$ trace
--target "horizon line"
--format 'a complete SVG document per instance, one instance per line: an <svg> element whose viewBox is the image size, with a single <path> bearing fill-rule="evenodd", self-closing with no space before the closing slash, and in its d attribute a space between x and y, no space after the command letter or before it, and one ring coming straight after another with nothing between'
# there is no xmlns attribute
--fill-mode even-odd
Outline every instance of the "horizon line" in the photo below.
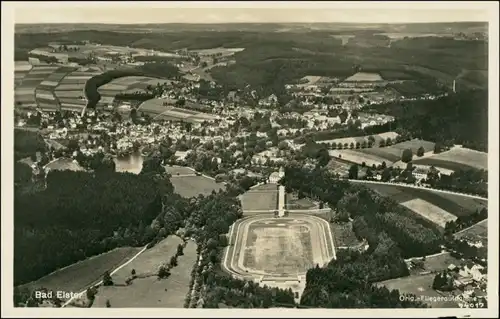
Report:
<svg viewBox="0 0 500 319"><path fill-rule="evenodd" d="M442 24L465 23L477 23L488 24L490 21L482 21L476 20L472 21L466 20L460 21L437 21L427 22L423 21L403 22L344 22L326 21L304 22L297 21L297 22L289 21L291 22L233 22L235 21L227 22L199 22L195 23L185 22L149 22L127 23L96 22L53 22L25 23L27 22L13 23L16 25L49 25L53 24L78 25L122 25L126 26L135 25L163 25L161 24L170 25L176 24L187 25L208 25L231 24L260 24L258 25L267 24L346 24L385 25L415 24Z"/></svg>

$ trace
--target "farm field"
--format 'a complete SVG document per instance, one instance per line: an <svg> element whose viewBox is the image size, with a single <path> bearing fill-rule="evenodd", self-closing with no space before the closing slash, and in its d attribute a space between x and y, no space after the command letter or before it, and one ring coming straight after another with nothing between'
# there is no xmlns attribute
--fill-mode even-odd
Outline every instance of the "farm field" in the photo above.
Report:
<svg viewBox="0 0 500 319"><path fill-rule="evenodd" d="M31 70L32 66L29 62L25 61L15 61L14 70L14 83L16 88L20 83L21 83L24 78L29 72Z"/></svg>
<svg viewBox="0 0 500 319"><path fill-rule="evenodd" d="M422 140L413 139L413 140L407 141L384 147L375 147L371 148L359 149L358 151L365 154L376 156L386 159L387 161L394 162L401 160L401 156L404 149L411 149L414 155L413 159L418 158L416 155L418 148L422 146L426 152L433 151L435 143Z"/></svg>
<svg viewBox="0 0 500 319"><path fill-rule="evenodd" d="M220 47L218 48L203 49L197 50L190 50L191 52L195 52L201 55L211 55L222 54L223 58L225 56L229 56L233 55L238 52L245 50L245 48L224 48Z"/></svg>
<svg viewBox="0 0 500 319"><path fill-rule="evenodd" d="M86 106L86 101L84 91L86 81L91 78L101 73L101 71L87 68L80 68L68 74L59 82L53 93L58 99L63 110L81 110Z"/></svg>
<svg viewBox="0 0 500 319"><path fill-rule="evenodd" d="M438 166L452 170L455 170L472 168L488 170L488 154L486 153L473 150L465 148L452 148L451 150L437 154L424 158L415 160L415 164L430 165Z"/></svg>
<svg viewBox="0 0 500 319"><path fill-rule="evenodd" d="M431 288L435 274L431 274L421 275L416 275L393 279L377 283L378 286L385 286L390 290L394 289L398 289L402 293L410 293L415 295L424 297L429 298L439 298L444 295L442 295ZM458 308L458 304L454 301L438 300L434 300L427 303L433 308Z"/></svg>
<svg viewBox="0 0 500 319"><path fill-rule="evenodd" d="M394 200L401 204L416 199L420 199L429 203L457 217L470 215L471 213L488 205L487 200L475 199L453 194L434 192L424 189L419 189L395 185L363 183L363 185L372 189L384 196L390 197Z"/></svg>
<svg viewBox="0 0 500 319"><path fill-rule="evenodd" d="M375 73L359 72L349 77L344 81L349 82L358 82L356 81L364 82L368 82L381 81L384 79L379 75L381 74Z"/></svg>
<svg viewBox="0 0 500 319"><path fill-rule="evenodd" d="M187 198L200 195L201 194L206 196L210 194L214 191L225 188L225 185L221 183L217 183L213 180L210 179L203 176L187 176L183 177L179 177L171 178L170 180L174 186L175 192L182 196Z"/></svg>
<svg viewBox="0 0 500 319"><path fill-rule="evenodd" d="M357 142L361 143L364 141L368 142L368 138L370 135L366 136L350 137L344 138L340 138L329 140L316 141L319 143L329 144L336 143L341 143L343 146L346 142L349 146L352 143L356 144ZM377 144L382 140L387 140L385 139L390 138L393 140L399 135L395 132L384 132L386 133L375 134L371 135L372 136L374 137L375 141L375 145L379 145Z"/></svg>
<svg viewBox="0 0 500 319"><path fill-rule="evenodd" d="M445 227L447 222L452 221L456 221L457 217L438 207L430 203L419 198L417 198L405 202L399 203L402 205L434 223L443 228Z"/></svg>
<svg viewBox="0 0 500 319"><path fill-rule="evenodd" d="M346 161L362 165L363 161L367 166L377 165L376 166L383 164L381 163L385 161L387 166L392 163L385 158L379 156L362 153L361 150L329 150L329 155L337 159Z"/></svg>
<svg viewBox="0 0 500 319"><path fill-rule="evenodd" d="M123 247L95 256L94 256L61 269L37 280L22 286L34 289L44 287L53 290L79 292L92 284L100 280L105 271L110 271L122 264L139 252L142 248L128 247Z"/></svg>
<svg viewBox="0 0 500 319"><path fill-rule="evenodd" d="M164 99L156 98L158 99L154 99L148 100L144 102L139 106L138 111L156 115L160 114L168 110L168 107L163 105L164 102L168 100Z"/></svg>
<svg viewBox="0 0 500 319"><path fill-rule="evenodd" d="M386 164L394 162L401 160L401 154L404 151L396 148L386 147L379 148L381 147L376 147L374 148L368 148L356 150L361 154L365 154L368 156L374 156L385 160Z"/></svg>
<svg viewBox="0 0 500 319"><path fill-rule="evenodd" d="M20 81L15 89L15 105L23 107L36 107L38 101L36 96L37 88L42 82L60 67L54 66L38 65L32 67L22 79L22 81ZM23 69L27 68L27 66L22 66Z"/></svg>
<svg viewBox="0 0 500 319"><path fill-rule="evenodd" d="M186 246L183 251L184 255L178 257L178 265L174 267L170 270L171 274L168 278L159 280L157 277L157 270L160 265L169 261L171 256L175 255L177 247L182 241L178 236L170 236L145 252L128 265L118 271L112 278L115 284L114 286L100 287L96 296L93 307L106 307L106 302L108 299L112 307L122 308L131 307L152 307L175 308L183 308L185 298L189 290L189 283L191 279L191 273L197 258L196 244L192 241L188 241ZM135 269L137 277L128 287L124 281L131 276L132 269Z"/></svg>

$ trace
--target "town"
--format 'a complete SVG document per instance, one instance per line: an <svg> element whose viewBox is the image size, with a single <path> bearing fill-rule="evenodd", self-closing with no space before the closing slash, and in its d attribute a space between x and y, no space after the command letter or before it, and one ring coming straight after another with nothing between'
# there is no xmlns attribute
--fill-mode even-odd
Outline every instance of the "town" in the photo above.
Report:
<svg viewBox="0 0 500 319"><path fill-rule="evenodd" d="M487 308L487 274L488 170L487 129L481 124L488 112L487 95L478 77L453 74L434 78L416 67L378 66L361 62L327 68L329 54L312 30L312 43L322 55L311 57L299 39L289 51L248 34L249 46L213 46L170 48L151 45L146 35L133 45L116 45L138 37L133 33L123 33L111 41L97 41L97 36L60 40L55 32L43 46L29 47L21 32L15 64L14 135L16 224L15 240L30 252L15 256L16 276L14 298L17 306L40 307L117 307L254 308L290 307L299 308ZM479 46L485 41L483 33L457 31L454 37L395 37L385 44L386 35L360 33L336 42L340 52L369 46L380 51L417 48L421 43L442 41L442 53L464 54L459 45ZM260 82L247 72L252 62L263 80L272 64L256 62L263 55L262 61L284 58L273 80ZM60 243L48 244L53 237L75 242L71 248ZM85 264L78 275L70 270L78 262ZM52 297L51 291L67 291L63 297ZM219 43L208 34L202 41ZM57 251L56 258L47 257L49 250ZM469 110L472 103L482 110L475 112ZM47 235L50 227L57 229L54 235ZM261 36L274 39L272 31ZM54 225L45 224L53 217Z"/></svg>

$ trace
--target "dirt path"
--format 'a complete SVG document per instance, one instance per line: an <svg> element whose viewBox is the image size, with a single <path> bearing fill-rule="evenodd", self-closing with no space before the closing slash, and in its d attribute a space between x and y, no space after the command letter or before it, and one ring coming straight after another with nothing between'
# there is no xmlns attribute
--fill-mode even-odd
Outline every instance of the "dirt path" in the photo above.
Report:
<svg viewBox="0 0 500 319"><path fill-rule="evenodd" d="M130 263L134 260L140 255L147 249L147 246L144 247L144 248L130 259L118 267L110 273L111 276L124 267ZM84 290L75 295L65 302L61 307L64 307L70 304L74 299L79 298L86 292L88 288ZM91 286L94 286L102 284L103 281L102 280L97 283Z"/></svg>

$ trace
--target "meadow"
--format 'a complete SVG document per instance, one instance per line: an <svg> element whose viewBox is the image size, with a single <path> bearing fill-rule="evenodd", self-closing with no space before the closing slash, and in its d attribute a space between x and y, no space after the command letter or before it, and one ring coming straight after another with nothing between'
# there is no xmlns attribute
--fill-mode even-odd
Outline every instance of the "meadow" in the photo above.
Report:
<svg viewBox="0 0 500 319"><path fill-rule="evenodd" d="M434 223L443 228L445 228L447 222L454 221L458 218L456 216L451 214L444 210L439 207L432 204L419 198L417 198L405 202L399 203L414 212L429 220Z"/></svg>
<svg viewBox="0 0 500 319"><path fill-rule="evenodd" d="M111 307L121 308L132 307L151 307L174 308L183 308L185 298L189 290L189 283L191 279L191 273L197 258L197 253L196 244L192 241L188 241L183 250L184 255L178 257L178 265L174 267L170 270L171 274L168 278L159 280L157 276L158 267L163 264L169 262L171 256L175 255L178 245L183 242L178 236L170 236L146 251L129 264L112 276L114 286L103 286L99 287L93 307L106 307L106 301L109 301ZM135 270L137 278L131 281L130 285L126 285L125 281L132 276L132 270Z"/></svg>
<svg viewBox="0 0 500 319"><path fill-rule="evenodd" d="M486 153L473 150L465 148L452 148L451 150L447 151L424 158L415 160L416 164L428 165L432 165L441 167L453 170L466 169L471 168L488 170L488 154Z"/></svg>
<svg viewBox="0 0 500 319"><path fill-rule="evenodd" d="M434 273L439 272L445 270L452 264L456 266L461 266L465 262L451 256L450 252L445 252L432 256L426 257L424 261L422 258L413 258L422 261L422 267L415 267L409 270L411 275L417 275L424 274L430 272Z"/></svg>
<svg viewBox="0 0 500 319"><path fill-rule="evenodd" d="M383 78L379 75L381 74L375 73L359 72L349 77L344 81L347 82L366 82L383 81Z"/></svg>
<svg viewBox="0 0 500 319"><path fill-rule="evenodd" d="M435 192L425 189L420 189L395 185L380 184L364 183L363 185L372 189L384 196L389 197L401 204L415 199L419 199L435 206L457 217L469 215L477 210L487 206L488 205L486 200L475 199L454 194Z"/></svg>
<svg viewBox="0 0 500 319"><path fill-rule="evenodd" d="M488 230L488 219L486 219L470 227L458 232L454 234L454 237L458 239L464 239L474 241L481 241L484 246L487 242Z"/></svg>
<svg viewBox="0 0 500 319"><path fill-rule="evenodd" d="M381 165L384 162L386 162L386 165L393 164L385 158L379 156L362 153L361 150L329 150L329 155L333 158L362 165L364 163L368 166L376 165L375 166Z"/></svg>
<svg viewBox="0 0 500 319"><path fill-rule="evenodd" d="M178 175L190 175L195 176L195 172L192 168L180 166L165 166L167 172L173 176L171 177L174 177Z"/></svg>
<svg viewBox="0 0 500 319"><path fill-rule="evenodd" d="M32 289L41 288L43 287L51 290L60 291L64 291L79 292L88 287L92 284L101 280L105 271L110 271L122 264L139 252L142 248L130 247L121 247L99 255L94 256L56 271L33 282L20 286Z"/></svg>
<svg viewBox="0 0 500 319"><path fill-rule="evenodd" d="M418 158L416 155L417 151L420 147L424 147L424 152L429 152L434 150L434 145L435 143L427 141L415 139L414 140L406 141L389 146L383 147L379 147L360 149L359 152L380 157L385 159L390 162L395 162L400 161L403 150L407 149L411 149L413 154L413 160Z"/></svg>
<svg viewBox="0 0 500 319"><path fill-rule="evenodd" d="M432 274L410 276L384 281L377 283L378 286L386 286L389 290L398 289L402 293L414 294L416 296L421 296L427 298L441 298L443 295L432 289L432 285L435 275L431 273ZM435 300L426 302L433 308L458 308L458 304L454 301L440 300L435 299ZM447 292L445 295L450 296Z"/></svg>
<svg viewBox="0 0 500 319"><path fill-rule="evenodd" d="M225 185L221 183L217 183L213 180L202 176L185 176L183 177L174 177L170 179L170 180L174 186L175 192L182 196L187 198L200 195L208 195L212 193L212 191L217 191L225 188Z"/></svg>

